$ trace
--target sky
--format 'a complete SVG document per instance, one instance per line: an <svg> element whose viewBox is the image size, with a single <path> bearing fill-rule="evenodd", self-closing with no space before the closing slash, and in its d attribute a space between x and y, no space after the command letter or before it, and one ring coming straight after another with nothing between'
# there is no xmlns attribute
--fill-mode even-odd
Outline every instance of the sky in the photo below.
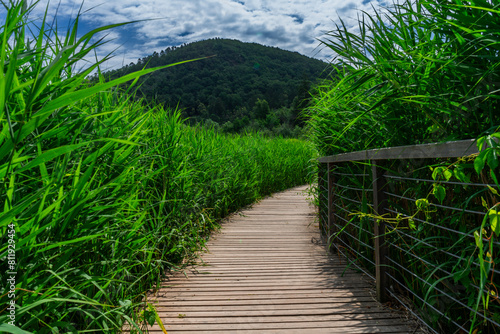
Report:
<svg viewBox="0 0 500 334"><path fill-rule="evenodd" d="M321 46L320 40L325 37L325 32L332 30L342 19L350 29L356 29L356 18L360 11L372 11L372 5L376 8L385 5L384 0L156 0L84 0L83 5L81 0L40 0L30 17L32 19L41 18L48 7L49 18L57 13L58 27L64 27L76 15L82 5L82 13L79 29L80 33L109 24L140 20L147 20L108 31L106 37L107 43L99 48L97 56L102 57L112 52L115 56L105 64L104 69L118 68L151 54L165 49L170 46L175 46L216 37L240 40L244 42L253 42L286 50L295 51L307 56L331 61L333 56L327 48ZM5 9L0 6L0 19L2 23L5 16Z"/></svg>

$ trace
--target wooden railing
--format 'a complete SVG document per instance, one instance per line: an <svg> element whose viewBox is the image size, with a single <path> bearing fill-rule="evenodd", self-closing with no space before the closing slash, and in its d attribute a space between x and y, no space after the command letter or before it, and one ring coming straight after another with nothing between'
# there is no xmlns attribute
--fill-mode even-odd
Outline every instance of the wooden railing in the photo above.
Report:
<svg viewBox="0 0 500 334"><path fill-rule="evenodd" d="M429 325L430 330L436 333L445 331L454 326L469 333L471 322L464 318L459 320L448 313L441 304L446 304L450 298L460 305L461 314L472 315L485 323L484 328L500 330L500 326L495 318L465 303L466 296L453 293L454 289L466 289L493 295L489 288L472 282L473 288L454 283L448 286L441 286L444 280L452 281L453 275L457 275L452 263L455 255L458 267L467 261L472 261L471 272L476 272L474 254L460 253L460 247L455 244L456 239L466 243L466 250L473 249L475 228L465 231L457 222L475 222L483 219L485 211L477 208L475 196L459 207L436 201L427 201L430 209L424 212L411 212L421 198L431 198L428 193L408 195L403 183L419 184L418 188L435 187L436 181L429 176L422 177L422 174L431 173L429 166L436 166L440 163L449 164L453 160L479 153L474 139L459 141L377 149L327 156L319 159L320 166L318 180L320 211L320 227L331 248L349 258L350 262L375 280L377 299L382 302L396 299L407 307L409 311L427 323L433 323L422 314L437 314L447 319L441 329L437 329L435 324ZM451 189L450 197L459 197L461 188L472 186L487 188L488 184L445 180L438 183ZM422 231L417 229L416 225L423 228L436 229L438 242L428 235L421 240ZM415 280L415 286L424 286L421 290L431 291L424 295L420 294L407 285L407 280ZM408 300L420 303L427 312L415 312ZM490 285L499 282L500 272L493 267ZM500 243L491 240L494 250L500 250ZM411 254L419 248L430 254ZM453 258L436 263L434 259ZM430 221L435 214L438 223ZM429 293L437 298L430 301ZM445 219L446 215L450 217L450 222ZM371 220L371 228L366 224Z"/></svg>

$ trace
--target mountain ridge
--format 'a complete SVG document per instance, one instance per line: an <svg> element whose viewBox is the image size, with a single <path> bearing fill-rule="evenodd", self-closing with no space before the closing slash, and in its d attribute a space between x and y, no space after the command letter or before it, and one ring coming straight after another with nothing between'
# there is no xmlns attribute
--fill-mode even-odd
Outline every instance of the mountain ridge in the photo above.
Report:
<svg viewBox="0 0 500 334"><path fill-rule="evenodd" d="M236 122L246 117L250 120L258 117L255 109L265 101L268 105L269 110L259 114L264 119L270 111L285 108L291 109L291 126L297 125L296 119L309 95L308 90L318 79L328 75L325 70L330 68L328 63L295 52L253 43L247 43L236 40L215 38L186 44L180 47L169 48L145 57L118 70L107 72L110 77L120 76L146 67L154 67L191 59L208 57L208 58L172 67L152 73L140 81L140 94L147 99L153 99L170 107L181 106L185 116L190 118L193 122L209 119L222 125L227 122Z"/></svg>

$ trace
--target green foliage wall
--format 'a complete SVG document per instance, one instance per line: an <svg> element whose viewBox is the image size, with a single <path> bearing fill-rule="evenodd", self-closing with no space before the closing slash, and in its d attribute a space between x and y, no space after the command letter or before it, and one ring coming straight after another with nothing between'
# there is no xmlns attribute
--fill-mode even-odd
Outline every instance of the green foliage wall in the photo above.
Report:
<svg viewBox="0 0 500 334"><path fill-rule="evenodd" d="M323 43L337 54L337 78L318 87L308 110L310 137L322 156L385 147L476 138L481 154L459 159L397 159L378 162L388 183L384 195L388 198L384 215L378 215L369 206L372 195L369 191L372 185L370 161L335 164L333 173L336 183L335 214L340 215L337 229L346 228L336 242L339 246L353 245L357 259L373 270L372 221L383 221L390 261L387 270L393 277L390 292L401 297L422 318L441 334L462 331L472 333L496 333L499 328L498 290L499 282L498 260L499 150L500 111L498 102L500 83L500 2L496 0L450 1L416 0L397 3L387 8L377 9L373 15L360 14L356 32L349 31L343 22L325 36ZM325 197L324 188L319 188L319 196Z"/></svg>
<svg viewBox="0 0 500 334"><path fill-rule="evenodd" d="M154 107L147 109L141 99L134 99L130 91L124 92L111 88L157 69L143 70L109 82L100 77L90 86L86 78L99 64L93 64L83 73L74 73L73 66L100 44L91 44L93 34L114 26L97 29L80 38L76 35L77 23L62 37L44 21L40 26L42 30L31 37L26 32L29 10L24 1L10 2L5 23L0 28L0 213L0 332L20 333L19 328L34 333L76 332L80 331L119 332L125 323L136 328L146 315L143 303L146 293L158 285L163 274L177 266L199 249L219 218L272 192L308 182L308 161L316 154L311 145L303 141L280 139L270 140L259 135L227 136L208 128L186 126L181 120L180 112ZM6 272L16 272L14 285L3 279ZM15 321L4 305L15 304ZM13 265L7 260L13 253L15 259Z"/></svg>
<svg viewBox="0 0 500 334"><path fill-rule="evenodd" d="M341 152L388 146L473 138L485 133L491 133L498 126L500 77L498 56L500 47L500 18L498 1L420 1L408 1L377 11L372 15L361 15L356 32L349 31L342 23L325 36L323 43L338 55L337 62L338 75L336 79L318 88L312 106L309 110L312 137L324 155Z"/></svg>

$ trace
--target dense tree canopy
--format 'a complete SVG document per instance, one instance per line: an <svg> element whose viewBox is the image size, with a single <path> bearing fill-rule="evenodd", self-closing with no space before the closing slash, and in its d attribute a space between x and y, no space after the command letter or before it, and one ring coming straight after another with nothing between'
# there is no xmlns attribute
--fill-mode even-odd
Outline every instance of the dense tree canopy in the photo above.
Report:
<svg viewBox="0 0 500 334"><path fill-rule="evenodd" d="M254 128L270 128L276 124L292 128L303 123L297 117L301 110L307 105L308 91L312 84L319 78L328 76L330 67L322 61L304 56L297 53L257 44L224 39L210 39L164 50L141 59L122 68L106 74L112 77L120 76L147 67L153 67L190 59L209 57L204 59L156 72L141 81L140 94L149 99L153 99L168 106L179 106L183 109L184 115L190 118L192 122L211 119L229 131L239 131L253 121ZM274 115L268 117L269 112ZM264 102L268 108L263 107Z"/></svg>

